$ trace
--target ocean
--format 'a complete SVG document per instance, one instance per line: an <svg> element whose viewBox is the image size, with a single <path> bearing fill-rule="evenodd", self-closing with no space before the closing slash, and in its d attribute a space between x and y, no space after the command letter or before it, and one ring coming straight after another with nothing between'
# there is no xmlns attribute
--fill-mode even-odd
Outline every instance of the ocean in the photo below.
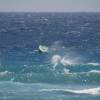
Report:
<svg viewBox="0 0 100 100"><path fill-rule="evenodd" d="M33 13L15 12L17 13L11 12L2 12L0 15L0 100L100 100L100 13L55 13L39 13L37 12ZM44 45L48 47L48 52L44 52L40 53L38 49L39 45Z"/></svg>

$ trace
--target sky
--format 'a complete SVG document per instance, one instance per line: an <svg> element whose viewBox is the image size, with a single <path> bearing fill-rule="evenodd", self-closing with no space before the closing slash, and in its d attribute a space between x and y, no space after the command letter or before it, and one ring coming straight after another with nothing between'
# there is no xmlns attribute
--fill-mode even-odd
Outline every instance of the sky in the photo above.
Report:
<svg viewBox="0 0 100 100"><path fill-rule="evenodd" d="M5 11L13 12L17 11L18 12L100 12L100 0L0 0L0 12L7 12Z"/></svg>

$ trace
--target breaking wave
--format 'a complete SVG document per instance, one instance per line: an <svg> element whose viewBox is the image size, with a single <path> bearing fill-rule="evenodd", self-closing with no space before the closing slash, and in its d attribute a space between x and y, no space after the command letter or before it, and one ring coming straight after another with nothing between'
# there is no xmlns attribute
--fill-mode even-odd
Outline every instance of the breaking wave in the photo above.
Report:
<svg viewBox="0 0 100 100"><path fill-rule="evenodd" d="M65 89L43 89L40 91L51 92L61 92L75 94L83 94L96 95L100 95L100 87L96 88L92 88L88 89L77 90Z"/></svg>

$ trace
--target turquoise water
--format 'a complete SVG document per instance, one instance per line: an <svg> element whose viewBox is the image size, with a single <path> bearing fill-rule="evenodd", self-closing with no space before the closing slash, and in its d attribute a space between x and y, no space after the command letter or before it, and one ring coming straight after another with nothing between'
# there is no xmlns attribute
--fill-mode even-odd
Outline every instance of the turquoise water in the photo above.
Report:
<svg viewBox="0 0 100 100"><path fill-rule="evenodd" d="M0 100L86 100L100 100L100 13L0 13ZM46 53L38 53L38 45L46 45L50 50Z"/></svg>

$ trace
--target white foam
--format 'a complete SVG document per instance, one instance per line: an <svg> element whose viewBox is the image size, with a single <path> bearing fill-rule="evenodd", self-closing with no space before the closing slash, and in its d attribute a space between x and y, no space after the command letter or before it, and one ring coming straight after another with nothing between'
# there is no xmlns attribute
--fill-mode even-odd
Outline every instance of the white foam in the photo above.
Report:
<svg viewBox="0 0 100 100"><path fill-rule="evenodd" d="M80 94L86 94L95 95L100 94L100 87L96 88L92 88L88 89L77 90L65 89L43 89L40 91L50 92L54 91L58 91L59 93L59 91L66 92L67 94L67 92L71 93Z"/></svg>
<svg viewBox="0 0 100 100"><path fill-rule="evenodd" d="M51 60L53 64L58 63L61 61L61 56L59 55L55 55L51 58L53 59Z"/></svg>
<svg viewBox="0 0 100 100"><path fill-rule="evenodd" d="M3 76L5 76L9 74L14 74L14 72L4 71L5 72L0 72L0 77Z"/></svg>
<svg viewBox="0 0 100 100"><path fill-rule="evenodd" d="M87 89L79 90L74 90L73 92L73 90L70 92L81 94L90 94L95 95L96 94L100 94L100 87L96 88Z"/></svg>
<svg viewBox="0 0 100 100"><path fill-rule="evenodd" d="M62 57L61 63L64 65L73 65L74 64L71 60L63 58Z"/></svg>
<svg viewBox="0 0 100 100"><path fill-rule="evenodd" d="M89 63L88 64L88 65L99 66L100 64L100 63L95 63L91 62Z"/></svg>
<svg viewBox="0 0 100 100"><path fill-rule="evenodd" d="M100 71L96 70L92 70L88 72L92 73L100 73Z"/></svg>
<svg viewBox="0 0 100 100"><path fill-rule="evenodd" d="M70 72L69 71L71 70L64 68L64 74L69 74Z"/></svg>
<svg viewBox="0 0 100 100"><path fill-rule="evenodd" d="M51 62L53 65L53 72L55 70L57 65L60 63L61 63L61 59L62 59L60 55L54 55L51 60Z"/></svg>
<svg viewBox="0 0 100 100"><path fill-rule="evenodd" d="M56 62L53 66L53 71L55 71L56 67L58 64Z"/></svg>
<svg viewBox="0 0 100 100"><path fill-rule="evenodd" d="M54 55L51 60L52 64L56 65L57 67L57 64L67 65L71 65L75 64L72 60L68 59L64 58L66 57L62 57L59 55Z"/></svg>

